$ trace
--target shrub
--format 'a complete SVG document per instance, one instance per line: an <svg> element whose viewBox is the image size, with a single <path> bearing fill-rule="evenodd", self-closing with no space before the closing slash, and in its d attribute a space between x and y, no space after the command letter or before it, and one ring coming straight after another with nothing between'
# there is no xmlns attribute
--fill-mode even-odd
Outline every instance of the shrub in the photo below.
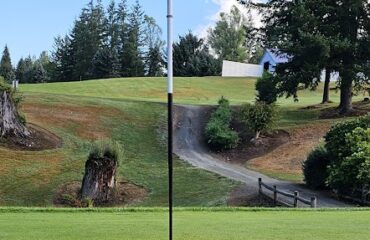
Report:
<svg viewBox="0 0 370 240"><path fill-rule="evenodd" d="M254 105L250 104L244 104L241 109L240 116L241 121L245 124L248 129L252 130L255 134L254 140L259 139L261 133L272 129L276 123L277 117L277 110L275 104L268 104L264 102L256 102Z"/></svg>
<svg viewBox="0 0 370 240"><path fill-rule="evenodd" d="M330 174L328 180L330 186L337 190L341 193L350 193L356 189L360 189L363 187L370 187L370 128L363 129L359 127L352 131L352 132L345 135L345 144L341 148L348 150L348 154L340 158L333 162L329 169Z"/></svg>
<svg viewBox="0 0 370 240"><path fill-rule="evenodd" d="M122 150L119 144L114 142L101 140L94 143L91 148L88 158L88 160L106 158L107 158L118 161L118 163L122 156Z"/></svg>
<svg viewBox="0 0 370 240"><path fill-rule="evenodd" d="M232 111L228 100L222 97L219 101L219 105L215 112L212 115L210 120L207 124L205 130L205 134L207 141L211 148L215 150L224 150L231 149L237 147L239 141L239 137L237 132L233 131L230 126L232 119Z"/></svg>
<svg viewBox="0 0 370 240"><path fill-rule="evenodd" d="M328 176L328 167L330 163L330 157L327 151L324 146L320 146L312 151L309 155L307 159L303 164L302 169L303 167L304 180L307 186L313 189L323 189L327 187L326 183Z"/></svg>
<svg viewBox="0 0 370 240"><path fill-rule="evenodd" d="M278 91L276 87L276 84L271 73L265 71L262 76L262 77L257 79L256 85L257 97L257 101L261 101L266 103L269 104L275 103L277 100L278 95Z"/></svg>
<svg viewBox="0 0 370 240"><path fill-rule="evenodd" d="M346 135L351 133L358 127L366 129L366 128L370 128L370 115L367 116L358 118L358 119L341 123L338 124L332 127L325 137L326 144L325 146L328 151L332 156L336 160L342 159L351 154L351 150L350 146L346 144Z"/></svg>

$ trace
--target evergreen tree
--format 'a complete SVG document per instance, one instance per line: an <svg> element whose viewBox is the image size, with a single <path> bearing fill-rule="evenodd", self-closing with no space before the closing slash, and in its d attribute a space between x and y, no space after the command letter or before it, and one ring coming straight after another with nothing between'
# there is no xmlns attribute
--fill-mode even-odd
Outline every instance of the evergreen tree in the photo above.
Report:
<svg viewBox="0 0 370 240"><path fill-rule="evenodd" d="M20 81L20 82L24 82L24 76L26 71L26 67L25 62L23 58L21 58L18 62L16 69L16 79Z"/></svg>
<svg viewBox="0 0 370 240"><path fill-rule="evenodd" d="M33 81L33 69L34 71L33 64L34 62L31 57L32 56L28 56L28 57L24 59L24 70L23 79L21 81L24 83L32 83Z"/></svg>
<svg viewBox="0 0 370 240"><path fill-rule="evenodd" d="M220 62L210 55L208 48L204 43L204 40L197 37L190 32L186 36L182 37L180 35L180 40L178 43L174 43L174 53L173 57L174 65L174 76L210 76L219 75L220 71Z"/></svg>
<svg viewBox="0 0 370 240"><path fill-rule="evenodd" d="M47 73L44 68L41 62L42 61L36 61L34 64L32 75L32 83L44 83L48 81L48 78Z"/></svg>
<svg viewBox="0 0 370 240"><path fill-rule="evenodd" d="M64 38L60 37L56 37L54 45L54 50L52 53L52 60L54 70L51 74L52 78L51 76L52 81L69 81L73 80L74 74L73 76L76 61L75 56L73 52L72 43L70 38L67 34Z"/></svg>
<svg viewBox="0 0 370 240"><path fill-rule="evenodd" d="M74 54L75 66L73 74L73 80L81 79L85 79L94 78L92 71L93 67L92 65L92 61L95 55L99 49L102 45L104 34L104 9L102 5L101 0L97 0L96 4L91 0L89 4L82 11L79 18L76 22L71 34L71 39L72 53Z"/></svg>
<svg viewBox="0 0 370 240"><path fill-rule="evenodd" d="M138 76L144 76L145 72L144 59L143 54L143 50L145 38L143 30L144 22L144 13L141 6L137 0L136 3L133 7L129 15L129 21L127 27L127 38L123 46L123 53L121 57L122 65L123 68L122 71L123 76L127 77Z"/></svg>
<svg viewBox="0 0 370 240"><path fill-rule="evenodd" d="M11 59L8 47L6 46L5 46L2 57L0 63L0 76L3 76L6 81L10 83L13 79L14 81L15 75L14 70L11 61Z"/></svg>

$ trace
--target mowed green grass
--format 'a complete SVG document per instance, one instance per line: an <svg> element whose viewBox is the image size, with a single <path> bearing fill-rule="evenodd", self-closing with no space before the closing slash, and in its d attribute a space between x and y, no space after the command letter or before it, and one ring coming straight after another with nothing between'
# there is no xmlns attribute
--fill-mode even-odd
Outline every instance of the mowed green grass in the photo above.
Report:
<svg viewBox="0 0 370 240"><path fill-rule="evenodd" d="M26 84L21 86L21 90L27 92L44 93L63 94L94 97L123 99L144 101L157 102L165 102L167 97L166 93L167 89L167 82L165 78L118 78L114 79L95 80L78 82L37 84L38 85ZM255 97L255 79L249 78L196 77L190 78L178 77L174 79L174 102L182 104L216 104L220 97L223 96L231 100L231 104L237 104L254 101ZM283 98L279 100L279 104L284 107L289 106L304 106L321 103L322 94L322 87L320 86L317 91L304 90L299 93L300 100L297 104L292 98L288 99ZM331 97L332 101L339 102L339 92L331 91ZM357 96L360 99L364 96Z"/></svg>
<svg viewBox="0 0 370 240"><path fill-rule="evenodd" d="M175 211L174 218L174 239L183 240L244 240L248 239L255 240L339 240L369 240L370 211L351 211L347 210L329 211L291 211L287 210L277 211L255 211L246 209L244 210L208 210L204 211L196 210L183 210ZM35 211L15 212L1 211L0 216L0 239L15 240L26 240L30 239L45 240L52 240L57 239L70 240L89 239L93 240L103 239L118 240L122 239L143 240L163 240L168 239L167 224L168 214L163 210L147 210L129 211L113 210L96 212L76 211L62 211L40 212Z"/></svg>
<svg viewBox="0 0 370 240"><path fill-rule="evenodd" d="M164 104L144 102L135 102L118 99L110 99L47 94L25 93L22 108L28 121L44 128L59 136L63 142L63 146L57 149L37 152L16 151L0 147L0 206L52 206L55 193L65 184L82 181L85 163L92 142L101 139L110 139L119 143L124 150L124 155L119 168L119 180L126 180L143 187L148 191L148 197L134 204L137 206L167 206L167 151L165 138L166 134L166 108ZM205 171L197 169L176 158L174 171L175 201L175 206L222 206L226 205L228 194L239 184Z"/></svg>

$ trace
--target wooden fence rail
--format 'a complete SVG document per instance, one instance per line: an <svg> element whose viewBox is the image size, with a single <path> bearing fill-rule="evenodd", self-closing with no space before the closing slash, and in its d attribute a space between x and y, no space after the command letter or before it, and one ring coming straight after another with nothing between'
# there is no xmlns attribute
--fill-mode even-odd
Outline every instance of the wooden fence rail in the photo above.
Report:
<svg viewBox="0 0 370 240"><path fill-rule="evenodd" d="M297 192L291 193L282 191L277 189L277 185L272 187L264 183L263 182L261 178L259 178L259 194L267 196L267 197L271 197L272 196L263 193L263 188L267 189L273 193L273 202L276 207L278 203L278 196L279 194L286 197L294 199L293 200L293 204L291 205L295 208L299 208L299 202L303 203L310 206L312 208L316 208L317 206L317 198L313 197L309 200L299 196L299 192L295 191ZM290 204L286 203L284 203L288 205Z"/></svg>

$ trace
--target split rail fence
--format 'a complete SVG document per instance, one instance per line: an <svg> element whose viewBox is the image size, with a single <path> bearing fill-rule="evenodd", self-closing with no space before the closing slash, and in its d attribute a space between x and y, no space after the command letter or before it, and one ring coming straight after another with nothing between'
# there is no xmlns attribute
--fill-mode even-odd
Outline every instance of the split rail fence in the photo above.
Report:
<svg viewBox="0 0 370 240"><path fill-rule="evenodd" d="M272 187L264 183L263 182L261 178L259 178L259 194L267 197L272 198L274 204L276 206L280 203L281 203L288 206L296 208L300 207L299 203L302 203L308 205L312 208L317 208L317 198L315 197L310 198L312 199L306 199L302 197L300 197L299 192L296 191L293 193L286 192L278 189L277 186L272 186ZM279 201L279 195L285 196L287 198L291 198L293 201L293 203L288 203L285 201ZM264 189L269 191L273 193L273 197L271 197L271 194L266 194L264 193Z"/></svg>

